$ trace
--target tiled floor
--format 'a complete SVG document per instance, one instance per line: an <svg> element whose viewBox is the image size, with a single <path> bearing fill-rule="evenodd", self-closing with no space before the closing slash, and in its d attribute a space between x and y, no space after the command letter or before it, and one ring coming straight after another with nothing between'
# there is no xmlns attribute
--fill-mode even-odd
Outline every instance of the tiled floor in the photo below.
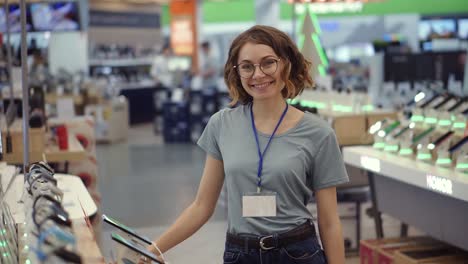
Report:
<svg viewBox="0 0 468 264"><path fill-rule="evenodd" d="M205 153L193 144L163 144L161 138L154 136L151 125L146 125L130 129L129 141L105 145L99 145L97 151L99 166L99 181L102 198L102 212L135 229L140 233L151 238L157 237L170 225L195 196L201 176L205 157ZM214 215L206 225L196 234L167 253L168 258L172 264L187 263L221 263L226 225L226 209L222 194ZM109 259L117 254L116 244L110 238L110 233L116 231L108 226L104 225L102 241L102 252ZM362 220L362 238L371 238L375 236L373 222L364 212L371 205L367 202L361 210ZM343 219L344 234L355 246L355 221ZM384 217L384 227L387 235L398 234L399 222L388 217ZM354 213L352 204L341 204L340 209L343 214ZM359 263L359 257L349 257L346 263Z"/></svg>

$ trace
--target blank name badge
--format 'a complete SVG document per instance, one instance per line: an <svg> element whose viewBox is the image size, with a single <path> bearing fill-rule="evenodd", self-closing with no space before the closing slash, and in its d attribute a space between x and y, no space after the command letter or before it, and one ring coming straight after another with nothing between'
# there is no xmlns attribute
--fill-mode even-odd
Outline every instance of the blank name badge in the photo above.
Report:
<svg viewBox="0 0 468 264"><path fill-rule="evenodd" d="M244 195L242 201L242 211L243 217L274 217L277 215L276 202L276 193L250 193Z"/></svg>

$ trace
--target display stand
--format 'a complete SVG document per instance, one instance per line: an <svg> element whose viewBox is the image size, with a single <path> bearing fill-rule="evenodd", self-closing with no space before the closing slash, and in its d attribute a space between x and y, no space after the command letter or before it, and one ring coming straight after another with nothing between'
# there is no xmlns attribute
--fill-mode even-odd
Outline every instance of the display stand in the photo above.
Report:
<svg viewBox="0 0 468 264"><path fill-rule="evenodd" d="M380 210L399 219L404 222L414 226L431 236L466 250L468 250L468 238L465 231L468 220L468 175L446 168L438 167L409 158L399 156L373 149L372 147L359 147L343 147L343 157L346 164L366 170L369 176L369 182L371 186L373 205L376 210L375 217L377 237L384 237L380 215Z"/></svg>
<svg viewBox="0 0 468 264"><path fill-rule="evenodd" d="M59 162L78 161L86 158L86 152L76 137L72 132L68 134L68 150L60 150L58 146L55 142L47 142L45 132L43 128L36 128L34 129L29 129L30 148L29 149L29 162L36 162L41 161L45 158L49 162ZM9 129L11 135L13 148L11 152L4 152L3 160L11 164L23 164L24 160L24 149L18 149L20 146L24 148L24 142L21 142L20 136L23 132L19 122L15 122ZM6 139L3 137L3 145L6 146Z"/></svg>
<svg viewBox="0 0 468 264"><path fill-rule="evenodd" d="M26 0L19 0L21 15L21 36L22 100L22 129L23 149L10 156L6 155L5 159L13 163L23 163L23 175L14 176L15 168L11 166L2 167L1 175L2 187L14 177L11 191L5 194L4 201L10 209L12 220L17 226L18 233L14 234L18 243L10 243L18 247L9 258L16 263L17 259L21 263L35 263L36 254L31 247L38 238L30 232L36 227L31 222L32 200L26 190L26 183L28 179L30 161L42 160L42 157L30 156L29 101L28 67L27 58ZM60 204L67 212L72 222L73 235L77 241L77 252L82 257L83 263L105 263L94 238L91 225L86 222L88 217L97 213L97 207L81 179L75 176L55 173L54 177L57 181L57 186L63 193L63 199ZM57 161L81 159L81 154L85 154L83 149L74 135L68 135L69 146L75 151L65 152L53 147L43 150L48 161ZM9 10L8 0L5 3L6 17L8 17ZM9 19L7 19L7 33L10 29ZM9 65L11 65L11 54L9 54ZM7 40L9 46L9 32ZM8 242L4 242L6 247Z"/></svg>

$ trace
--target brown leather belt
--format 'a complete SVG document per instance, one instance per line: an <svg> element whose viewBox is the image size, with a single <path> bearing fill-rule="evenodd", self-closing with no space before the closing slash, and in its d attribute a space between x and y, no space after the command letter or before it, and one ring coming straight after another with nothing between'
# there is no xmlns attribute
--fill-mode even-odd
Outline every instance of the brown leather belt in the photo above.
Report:
<svg viewBox="0 0 468 264"><path fill-rule="evenodd" d="M316 237L316 233L314 225L311 220L287 232L275 235L260 236L240 235L236 235L228 233L226 238L227 242L246 248L252 249L256 249L269 250L286 246L293 243L305 240L312 237Z"/></svg>

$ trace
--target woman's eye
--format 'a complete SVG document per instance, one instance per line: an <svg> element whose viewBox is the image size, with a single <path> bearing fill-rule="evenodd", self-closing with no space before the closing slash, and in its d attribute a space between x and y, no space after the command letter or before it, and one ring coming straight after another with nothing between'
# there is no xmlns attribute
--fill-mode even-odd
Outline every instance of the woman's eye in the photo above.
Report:
<svg viewBox="0 0 468 264"><path fill-rule="evenodd" d="M240 68L243 70L248 71L249 71L253 69L253 65L251 64L243 64L243 66L242 64Z"/></svg>
<svg viewBox="0 0 468 264"><path fill-rule="evenodd" d="M262 62L262 66L265 67L270 67L274 65L276 61L271 59L270 60L266 60Z"/></svg>

